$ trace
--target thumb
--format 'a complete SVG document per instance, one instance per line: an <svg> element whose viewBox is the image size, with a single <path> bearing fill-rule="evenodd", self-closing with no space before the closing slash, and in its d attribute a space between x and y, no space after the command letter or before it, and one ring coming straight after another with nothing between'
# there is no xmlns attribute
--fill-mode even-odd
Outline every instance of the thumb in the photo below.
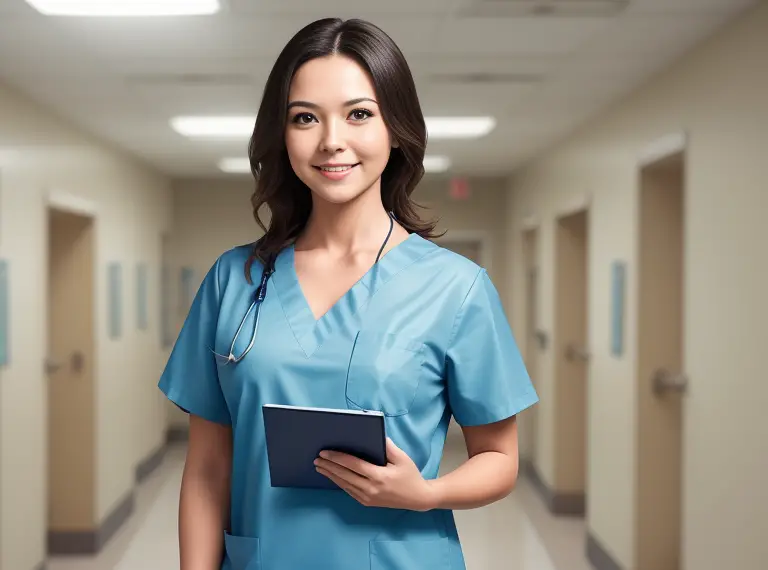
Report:
<svg viewBox="0 0 768 570"><path fill-rule="evenodd" d="M405 454L388 436L386 439L386 449L387 459L388 463L396 464L401 462Z"/></svg>

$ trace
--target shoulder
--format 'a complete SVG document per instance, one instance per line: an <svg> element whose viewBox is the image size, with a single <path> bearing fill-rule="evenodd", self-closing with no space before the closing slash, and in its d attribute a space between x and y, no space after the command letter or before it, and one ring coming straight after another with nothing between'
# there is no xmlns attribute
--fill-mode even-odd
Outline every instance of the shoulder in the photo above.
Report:
<svg viewBox="0 0 768 570"><path fill-rule="evenodd" d="M435 272L439 272L442 279L450 283L451 287L458 293L468 293L475 283L482 278L487 278L487 274L484 268L477 263L462 255L444 247L435 242L431 242L431 252L425 259Z"/></svg>
<svg viewBox="0 0 768 570"><path fill-rule="evenodd" d="M215 278L217 286L222 290L234 285L246 285L246 265L251 257L255 242L246 244L238 245L227 250L220 254L215 260L209 272L210 277ZM262 264L258 259L254 259L250 269L252 280L257 280L263 268Z"/></svg>

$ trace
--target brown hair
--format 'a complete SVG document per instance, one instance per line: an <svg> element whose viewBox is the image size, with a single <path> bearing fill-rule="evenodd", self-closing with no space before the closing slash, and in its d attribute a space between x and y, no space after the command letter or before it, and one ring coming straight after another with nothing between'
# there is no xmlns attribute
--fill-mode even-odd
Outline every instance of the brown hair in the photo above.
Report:
<svg viewBox="0 0 768 570"><path fill-rule="evenodd" d="M265 262L297 238L306 225L312 206L311 191L295 174L289 161L285 145L285 133L288 97L292 79L301 65L313 59L338 54L354 58L371 76L385 124L398 144L398 148L392 148L389 160L382 174L381 191L383 205L409 233L416 233L426 238L433 238L436 223L421 221L416 212L417 204L412 201L411 194L424 174L423 160L427 143L427 131L412 75L403 54L391 38L375 25L359 19L328 18L316 21L301 29L288 43L278 57L267 80L249 147L249 160L257 185L251 199L254 218L266 234L256 243L245 268L246 277L251 283L251 266L256 259ZM268 228L259 216L263 205L268 205L271 216Z"/></svg>

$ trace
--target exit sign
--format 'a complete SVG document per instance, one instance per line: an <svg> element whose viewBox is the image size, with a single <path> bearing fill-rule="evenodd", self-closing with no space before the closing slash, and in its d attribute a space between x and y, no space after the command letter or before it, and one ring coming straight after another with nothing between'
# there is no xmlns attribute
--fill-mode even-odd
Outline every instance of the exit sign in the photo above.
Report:
<svg viewBox="0 0 768 570"><path fill-rule="evenodd" d="M452 199L457 200L465 200L469 198L470 194L470 190L468 182L465 178L457 178L452 179L450 183L450 195Z"/></svg>

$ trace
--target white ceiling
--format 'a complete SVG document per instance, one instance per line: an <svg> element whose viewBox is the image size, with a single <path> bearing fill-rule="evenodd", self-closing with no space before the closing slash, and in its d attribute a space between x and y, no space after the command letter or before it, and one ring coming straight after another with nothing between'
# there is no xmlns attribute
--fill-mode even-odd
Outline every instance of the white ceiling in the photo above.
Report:
<svg viewBox="0 0 768 570"><path fill-rule="evenodd" d="M521 7L540 4L542 0L223 0L223 12L211 17L140 19L47 18L33 11L24 0L0 0L0 81L9 84L80 127L136 155L169 175L184 177L219 175L215 163L224 156L245 155L248 141L206 142L187 140L170 129L169 118L182 114L256 114L263 85L274 59L292 34L311 20L329 15L370 19L392 36L406 54L416 80L425 115L494 115L499 123L494 133L478 141L430 142L428 153L450 155L457 173L491 175L506 173L671 62L756 0L632 0L614 14L565 14L542 16L521 13ZM467 74L492 74L494 81L469 82ZM609 2L561 0L557 4L567 7Z"/></svg>

